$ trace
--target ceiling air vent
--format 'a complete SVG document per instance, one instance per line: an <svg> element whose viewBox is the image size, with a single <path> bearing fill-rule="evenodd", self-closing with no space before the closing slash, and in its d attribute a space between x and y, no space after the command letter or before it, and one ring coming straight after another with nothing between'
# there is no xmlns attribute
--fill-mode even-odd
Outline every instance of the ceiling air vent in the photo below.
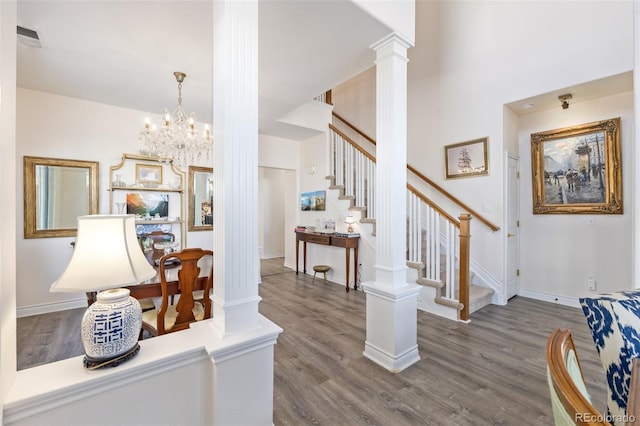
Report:
<svg viewBox="0 0 640 426"><path fill-rule="evenodd" d="M42 43L38 34L35 30L20 26L17 26L17 30L18 40L22 42L22 43L31 47L42 48Z"/></svg>

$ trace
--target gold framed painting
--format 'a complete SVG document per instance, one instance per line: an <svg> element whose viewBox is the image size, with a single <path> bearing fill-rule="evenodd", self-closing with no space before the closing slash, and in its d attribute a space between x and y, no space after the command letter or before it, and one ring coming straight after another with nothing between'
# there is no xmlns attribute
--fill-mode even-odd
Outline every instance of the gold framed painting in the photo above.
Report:
<svg viewBox="0 0 640 426"><path fill-rule="evenodd" d="M156 184L162 184L162 175L163 169L162 165L158 165L144 164L136 163L136 179L139 183Z"/></svg>
<svg viewBox="0 0 640 426"><path fill-rule="evenodd" d="M488 175L489 171L488 162L488 137L478 139L454 144L445 146L445 174L447 179L454 178Z"/></svg>
<svg viewBox="0 0 640 426"><path fill-rule="evenodd" d="M621 122L620 117L616 118L531 134L533 214L623 214L622 163L620 127Z"/></svg>

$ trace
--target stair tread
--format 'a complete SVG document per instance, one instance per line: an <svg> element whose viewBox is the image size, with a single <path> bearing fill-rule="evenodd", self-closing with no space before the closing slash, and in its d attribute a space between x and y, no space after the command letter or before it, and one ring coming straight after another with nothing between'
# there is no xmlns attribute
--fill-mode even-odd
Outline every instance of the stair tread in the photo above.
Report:
<svg viewBox="0 0 640 426"><path fill-rule="evenodd" d="M469 288L469 295L470 299L474 299L481 298L487 296L493 295L494 291L493 289L486 287L475 285L471 285Z"/></svg>

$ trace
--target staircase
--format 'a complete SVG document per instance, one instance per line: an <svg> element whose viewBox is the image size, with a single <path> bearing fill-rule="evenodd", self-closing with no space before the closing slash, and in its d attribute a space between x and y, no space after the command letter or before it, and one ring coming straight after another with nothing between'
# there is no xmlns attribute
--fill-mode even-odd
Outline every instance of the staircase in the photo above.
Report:
<svg viewBox="0 0 640 426"><path fill-rule="evenodd" d="M493 289L473 284L474 275L469 267L471 211L478 218L474 211L458 201L464 211L457 219L445 211L413 186L407 184L407 265L410 269L406 277L422 286L418 301L418 308L453 320L468 321L471 313L491 303ZM329 181L329 189L339 191L338 199L349 200L348 211L360 213L360 223L372 223L372 232L375 236L375 180L376 176L375 141L335 113L333 123L329 125L328 157L331 173L326 177ZM408 171L439 191L444 190L408 165ZM479 223L488 224L482 217ZM489 223L494 231L499 228Z"/></svg>

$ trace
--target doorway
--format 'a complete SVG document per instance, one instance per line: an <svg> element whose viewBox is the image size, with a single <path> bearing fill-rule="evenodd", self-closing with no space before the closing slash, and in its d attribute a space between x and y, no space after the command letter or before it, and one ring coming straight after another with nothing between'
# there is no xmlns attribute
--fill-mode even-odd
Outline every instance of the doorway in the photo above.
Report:
<svg viewBox="0 0 640 426"><path fill-rule="evenodd" d="M506 258L505 262L506 268L506 290L506 299L508 300L518 294L519 288L519 200L520 196L519 185L519 158L511 154L507 154L507 188L506 192L507 200L507 214L506 223L507 227L506 244Z"/></svg>
<svg viewBox="0 0 640 426"><path fill-rule="evenodd" d="M260 259L284 258L289 248L292 233L295 227L295 201L296 177L295 170L264 167L259 167L258 181L259 191L258 203L259 213L258 226Z"/></svg>

